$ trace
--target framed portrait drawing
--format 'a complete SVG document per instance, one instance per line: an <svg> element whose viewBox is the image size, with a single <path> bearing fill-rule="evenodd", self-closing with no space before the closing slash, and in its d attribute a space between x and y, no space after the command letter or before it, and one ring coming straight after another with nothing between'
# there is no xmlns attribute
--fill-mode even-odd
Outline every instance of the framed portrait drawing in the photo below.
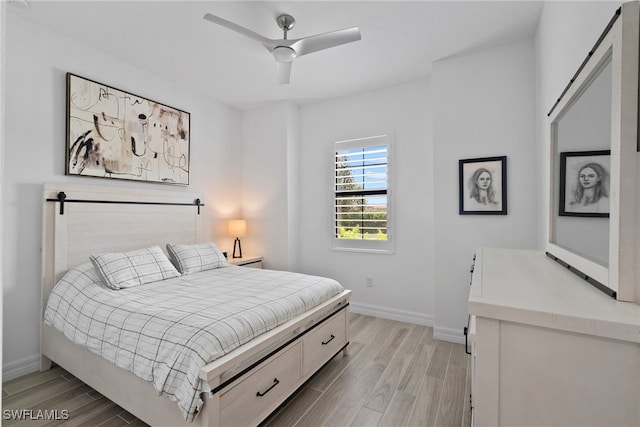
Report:
<svg viewBox="0 0 640 427"><path fill-rule="evenodd" d="M459 160L459 215L507 215L507 159L505 155L497 157L491 157Z"/></svg>
<svg viewBox="0 0 640 427"><path fill-rule="evenodd" d="M609 179L611 167L610 150L600 150L600 151L560 152L559 197L559 216L593 217L609 217L610 209L610 201L609 197L610 185Z"/></svg>
<svg viewBox="0 0 640 427"><path fill-rule="evenodd" d="M72 74L67 72L66 174L181 185L189 185L190 143L190 113Z"/></svg>

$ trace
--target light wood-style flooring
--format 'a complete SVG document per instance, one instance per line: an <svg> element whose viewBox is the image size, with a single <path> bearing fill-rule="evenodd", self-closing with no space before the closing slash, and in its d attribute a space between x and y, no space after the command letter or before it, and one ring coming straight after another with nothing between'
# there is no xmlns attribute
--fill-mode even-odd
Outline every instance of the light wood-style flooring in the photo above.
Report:
<svg viewBox="0 0 640 427"><path fill-rule="evenodd" d="M433 328L356 314L351 314L349 355L345 357L340 353L278 410L263 423L263 427L360 426L366 427L435 426L470 426L470 378L469 361L463 345L433 339ZM112 426L142 426L146 425L59 367L55 367L49 371L30 374L3 384L2 392L3 426L61 425ZM36 416L38 410L67 410L69 415L67 420L41 421L6 419L6 410L30 410Z"/></svg>

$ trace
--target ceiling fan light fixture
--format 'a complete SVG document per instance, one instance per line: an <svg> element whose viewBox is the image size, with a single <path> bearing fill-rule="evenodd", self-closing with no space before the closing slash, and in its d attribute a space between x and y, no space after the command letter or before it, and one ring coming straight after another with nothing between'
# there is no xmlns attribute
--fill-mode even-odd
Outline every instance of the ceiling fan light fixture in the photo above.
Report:
<svg viewBox="0 0 640 427"><path fill-rule="evenodd" d="M283 46L278 46L272 52L275 59L279 62L291 62L295 59L296 55L295 50L289 47Z"/></svg>

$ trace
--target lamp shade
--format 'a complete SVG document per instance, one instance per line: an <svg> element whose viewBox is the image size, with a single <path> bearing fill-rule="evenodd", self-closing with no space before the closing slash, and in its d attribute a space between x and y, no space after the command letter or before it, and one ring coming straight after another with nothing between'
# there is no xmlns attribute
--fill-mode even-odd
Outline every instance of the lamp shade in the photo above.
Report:
<svg viewBox="0 0 640 427"><path fill-rule="evenodd" d="M244 237L246 233L246 220L230 220L228 224L228 231L230 236L235 237Z"/></svg>

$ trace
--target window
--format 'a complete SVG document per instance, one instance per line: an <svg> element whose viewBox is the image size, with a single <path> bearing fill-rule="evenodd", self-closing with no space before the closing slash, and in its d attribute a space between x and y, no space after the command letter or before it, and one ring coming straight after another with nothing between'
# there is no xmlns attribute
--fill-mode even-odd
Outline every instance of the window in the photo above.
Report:
<svg viewBox="0 0 640 427"><path fill-rule="evenodd" d="M334 151L334 195L333 218L333 249L357 250L389 253L393 252L390 173L391 166L391 137L387 135L337 142Z"/></svg>

